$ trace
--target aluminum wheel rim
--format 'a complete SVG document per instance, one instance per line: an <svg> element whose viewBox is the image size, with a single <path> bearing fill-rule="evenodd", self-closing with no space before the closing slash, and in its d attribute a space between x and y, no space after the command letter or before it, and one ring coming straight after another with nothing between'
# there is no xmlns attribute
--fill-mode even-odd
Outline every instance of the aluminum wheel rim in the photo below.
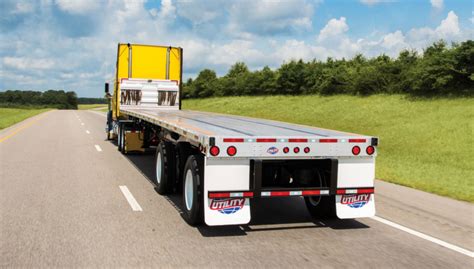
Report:
<svg viewBox="0 0 474 269"><path fill-rule="evenodd" d="M190 211L193 205L193 194L194 196L193 189L193 178L191 170L187 170L186 176L185 179L185 202L187 210Z"/></svg>
<svg viewBox="0 0 474 269"><path fill-rule="evenodd" d="M157 183L160 184L161 182L162 165L162 161L161 152L158 152L158 154L156 164L156 175Z"/></svg>
<svg viewBox="0 0 474 269"><path fill-rule="evenodd" d="M121 135L121 140L120 147L123 149L124 148L125 132L126 131L122 130Z"/></svg>

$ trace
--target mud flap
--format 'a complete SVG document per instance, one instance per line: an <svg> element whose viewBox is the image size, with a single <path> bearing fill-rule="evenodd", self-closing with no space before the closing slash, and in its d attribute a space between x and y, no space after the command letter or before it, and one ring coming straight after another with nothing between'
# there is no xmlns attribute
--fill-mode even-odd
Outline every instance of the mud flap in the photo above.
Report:
<svg viewBox="0 0 474 269"><path fill-rule="evenodd" d="M336 195L336 213L338 218L343 219L349 219L375 216L375 199L374 194L346 194L344 195Z"/></svg>
<svg viewBox="0 0 474 269"><path fill-rule="evenodd" d="M250 203L249 198L222 198L218 199L205 199L205 223L210 226L221 225L229 225L246 224L250 222Z"/></svg>
<svg viewBox="0 0 474 269"><path fill-rule="evenodd" d="M251 218L250 203L250 198L226 198L212 199L208 198L208 191L240 191L249 190L249 176L250 168L248 160L214 160L206 158L205 162L204 177L204 219L206 224L210 226L223 225L230 225L245 224L249 223Z"/></svg>

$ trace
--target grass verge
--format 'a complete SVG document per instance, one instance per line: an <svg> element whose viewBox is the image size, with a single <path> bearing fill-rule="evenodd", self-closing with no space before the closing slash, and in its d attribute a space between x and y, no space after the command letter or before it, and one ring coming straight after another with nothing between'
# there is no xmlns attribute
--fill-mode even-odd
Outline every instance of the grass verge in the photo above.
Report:
<svg viewBox="0 0 474 269"><path fill-rule="evenodd" d="M79 110L98 109L101 108L106 108L107 106L107 104L79 104L78 107Z"/></svg>
<svg viewBox="0 0 474 269"><path fill-rule="evenodd" d="M0 107L0 130L8 127L25 119L41 113L52 109L48 108L4 108Z"/></svg>
<svg viewBox="0 0 474 269"><path fill-rule="evenodd" d="M474 202L474 157L472 153L474 121L474 99L464 98L452 99L414 100L398 95L378 95L367 97L360 97L339 95L326 97L318 96L282 96L260 97L230 97L184 100L183 109L208 111L277 120L375 136L380 138L376 169L377 178L390 182L465 201Z"/></svg>

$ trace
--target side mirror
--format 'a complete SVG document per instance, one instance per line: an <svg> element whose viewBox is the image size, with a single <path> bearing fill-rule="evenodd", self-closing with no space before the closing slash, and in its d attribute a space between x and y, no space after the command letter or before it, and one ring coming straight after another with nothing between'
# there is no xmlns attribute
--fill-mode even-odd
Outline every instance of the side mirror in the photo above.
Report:
<svg viewBox="0 0 474 269"><path fill-rule="evenodd" d="M105 92L106 94L109 93L109 83L105 83Z"/></svg>

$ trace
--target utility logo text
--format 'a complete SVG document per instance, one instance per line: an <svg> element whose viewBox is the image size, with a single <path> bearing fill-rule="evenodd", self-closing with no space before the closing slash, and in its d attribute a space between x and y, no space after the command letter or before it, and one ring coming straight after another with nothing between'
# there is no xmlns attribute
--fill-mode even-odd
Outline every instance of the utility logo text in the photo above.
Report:
<svg viewBox="0 0 474 269"><path fill-rule="evenodd" d="M223 199L211 199L210 204L210 209L212 210L216 210L223 214L233 214L235 213L244 207L245 202L245 198L227 198Z"/></svg>
<svg viewBox="0 0 474 269"><path fill-rule="evenodd" d="M369 200L370 196L370 194L356 194L352 195L343 195L341 199L341 204L343 204L347 205L352 208L360 208L367 204Z"/></svg>

